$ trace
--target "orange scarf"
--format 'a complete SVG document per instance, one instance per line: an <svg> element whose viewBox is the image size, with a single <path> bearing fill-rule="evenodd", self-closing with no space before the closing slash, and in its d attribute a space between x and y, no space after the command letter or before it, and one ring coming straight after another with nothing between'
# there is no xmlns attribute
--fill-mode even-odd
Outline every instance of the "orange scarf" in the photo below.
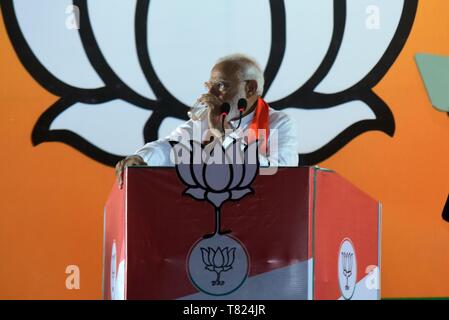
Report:
<svg viewBox="0 0 449 320"><path fill-rule="evenodd" d="M267 154L267 142L269 135L269 107L267 103L263 99L259 97L257 101L257 105L255 111L254 117L249 127L248 140L248 144L256 140L259 140L259 152L265 155Z"/></svg>

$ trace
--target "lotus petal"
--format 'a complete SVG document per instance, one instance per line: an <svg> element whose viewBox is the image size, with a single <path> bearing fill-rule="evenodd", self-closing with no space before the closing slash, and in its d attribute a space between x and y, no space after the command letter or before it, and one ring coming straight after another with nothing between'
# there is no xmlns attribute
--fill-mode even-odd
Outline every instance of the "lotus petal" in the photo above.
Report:
<svg viewBox="0 0 449 320"><path fill-rule="evenodd" d="M213 258L215 254L215 250L214 250L210 247L208 247L208 257L209 265L211 265L212 267L213 263Z"/></svg>
<svg viewBox="0 0 449 320"><path fill-rule="evenodd" d="M236 248L232 248L229 252L229 258L230 256L227 266L229 266L231 269L233 264L234 263L235 255Z"/></svg>
<svg viewBox="0 0 449 320"><path fill-rule="evenodd" d="M277 75L265 97L266 101L275 101L280 100L300 88L305 82L311 78L321 64L330 46L334 28L334 5L335 1L331 0L309 1L311 0L284 0L286 16L286 44L285 53Z"/></svg>
<svg viewBox="0 0 449 320"><path fill-rule="evenodd" d="M136 6L137 0L89 0L87 4L90 23L99 49L111 68L123 82L137 93L151 100L156 100L156 97L149 85L142 70L137 54L138 50L135 38L135 24Z"/></svg>
<svg viewBox="0 0 449 320"><path fill-rule="evenodd" d="M242 181L239 186L240 187L245 187L249 185L254 179L257 173L259 165L258 162L258 148L256 140L247 146L245 150L245 166L244 177Z"/></svg>
<svg viewBox="0 0 449 320"><path fill-rule="evenodd" d="M371 108L364 101L352 101L334 107L323 109L310 109L290 108L283 110L297 123L298 137L299 137L298 150L298 154L306 154L317 150L329 143L338 135L349 127L361 121L370 120L375 120L376 116Z"/></svg>
<svg viewBox="0 0 449 320"><path fill-rule="evenodd" d="M343 38L340 49L333 65L328 74L317 87L315 91L326 94L339 92L347 89L355 85L370 73L382 58L398 30L399 23L404 13L405 0L346 0L347 5L346 22ZM370 21L373 19L372 15L378 15L378 25Z"/></svg>
<svg viewBox="0 0 449 320"><path fill-rule="evenodd" d="M223 191L229 184L232 178L232 165L228 164L210 164L205 166L204 171L204 177L206 185L211 189L218 192Z"/></svg>
<svg viewBox="0 0 449 320"><path fill-rule="evenodd" d="M104 83L95 71L88 58L85 51L79 35L78 30L66 27L65 23L74 13L70 13L73 8L73 2L70 0L41 0L37 1L19 0L13 0L14 12L18 21L18 25L28 45L40 64L52 75L66 84L75 87L83 89L96 89L104 86Z"/></svg>
<svg viewBox="0 0 449 320"><path fill-rule="evenodd" d="M227 54L241 52L255 57L264 68L268 60L271 47L271 28L270 5L268 0L199 0L195 1L175 0L152 0L149 7L148 26L148 46L153 66L160 80L170 93L180 101L187 105L191 105L204 90L203 83L210 78L210 69L217 59ZM251 28L245 28L241 25L251 20Z"/></svg>
<svg viewBox="0 0 449 320"><path fill-rule="evenodd" d="M204 248L200 248L201 250L203 263L207 266L211 264L210 263L208 259L208 251Z"/></svg>
<svg viewBox="0 0 449 320"><path fill-rule="evenodd" d="M231 199L234 200L238 200L242 198L246 195L253 192L250 188L247 188L243 189L237 189L231 190Z"/></svg>
<svg viewBox="0 0 449 320"><path fill-rule="evenodd" d="M77 103L67 108L56 117L52 122L49 129L51 131L66 132L71 132L81 137L91 144L113 155L128 155L132 153L144 144L143 131L144 126L152 111L138 108L133 105L121 100L115 100L95 105L90 105L82 103ZM125 117L128 121L122 121Z"/></svg>
<svg viewBox="0 0 449 320"><path fill-rule="evenodd" d="M215 267L215 269L222 267L224 262L224 258L222 250L218 247L213 258L213 264Z"/></svg>
<svg viewBox="0 0 449 320"><path fill-rule="evenodd" d="M185 194L187 194L198 200L203 200L205 199L205 195L206 191L204 189L200 188L190 188L185 191Z"/></svg>

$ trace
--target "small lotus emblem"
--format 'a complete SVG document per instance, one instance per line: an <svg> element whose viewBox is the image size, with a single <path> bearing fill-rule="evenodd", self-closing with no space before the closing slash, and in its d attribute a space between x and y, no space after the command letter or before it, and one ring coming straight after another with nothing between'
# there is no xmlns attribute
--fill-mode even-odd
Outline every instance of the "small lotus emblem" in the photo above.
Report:
<svg viewBox="0 0 449 320"><path fill-rule="evenodd" d="M220 280L220 276L222 272L229 271L232 267L235 257L235 252L236 248L229 249L228 247L222 249L219 247L215 250L210 247L208 248L201 248L202 255L202 259L206 269L212 272L215 272L217 276L216 280L212 281L212 285L223 285L226 283L222 280Z"/></svg>

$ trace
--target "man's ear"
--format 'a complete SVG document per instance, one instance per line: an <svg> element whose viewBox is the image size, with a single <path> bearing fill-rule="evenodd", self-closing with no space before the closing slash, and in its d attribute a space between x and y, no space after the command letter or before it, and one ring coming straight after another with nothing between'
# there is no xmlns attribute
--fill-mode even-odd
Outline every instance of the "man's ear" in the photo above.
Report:
<svg viewBox="0 0 449 320"><path fill-rule="evenodd" d="M247 99L250 98L256 94L258 87L257 81L253 80L248 80L246 83L246 97Z"/></svg>

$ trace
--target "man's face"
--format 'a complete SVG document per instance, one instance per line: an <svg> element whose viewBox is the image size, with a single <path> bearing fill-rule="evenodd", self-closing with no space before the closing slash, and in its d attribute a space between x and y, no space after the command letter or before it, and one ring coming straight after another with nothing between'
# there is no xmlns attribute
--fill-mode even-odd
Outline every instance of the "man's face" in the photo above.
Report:
<svg viewBox="0 0 449 320"><path fill-rule="evenodd" d="M238 100L242 98L246 98L245 86L246 82L239 79L240 66L234 63L226 62L215 65L211 72L210 80L206 83L209 93L214 95L224 102L228 102L231 106L231 111L230 118L233 118L236 114L238 117L237 104Z"/></svg>

